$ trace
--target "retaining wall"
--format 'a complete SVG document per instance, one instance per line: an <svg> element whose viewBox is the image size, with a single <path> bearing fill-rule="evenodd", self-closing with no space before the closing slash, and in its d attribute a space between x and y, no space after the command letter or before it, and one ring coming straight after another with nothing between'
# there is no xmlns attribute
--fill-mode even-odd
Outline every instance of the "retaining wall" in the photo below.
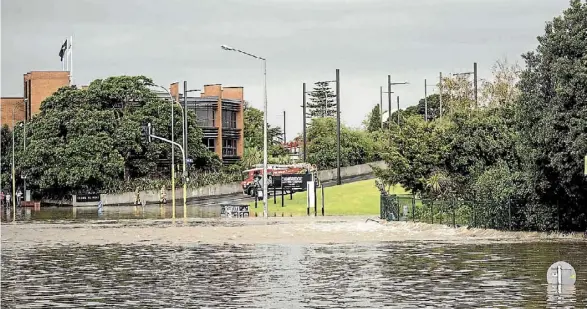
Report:
<svg viewBox="0 0 587 309"><path fill-rule="evenodd" d="M227 184L212 185L196 188L187 188L187 199L201 198L235 194L242 192L242 188L239 182ZM341 178L345 178L369 174L373 172L370 165L384 167L385 163L382 161L346 167L341 168ZM104 205L127 205L135 203L135 192L127 192L118 194L101 194L101 200ZM158 203L160 199L160 190L152 190L148 191L140 191L140 200L149 203ZM329 170L323 170L318 172L318 178L323 182L334 180L337 176L337 169L331 169ZM74 194L70 205L75 206L96 206L97 202L76 203ZM176 190L176 200L183 200L183 191L181 187ZM167 190L167 199L171 201L171 190Z"/></svg>

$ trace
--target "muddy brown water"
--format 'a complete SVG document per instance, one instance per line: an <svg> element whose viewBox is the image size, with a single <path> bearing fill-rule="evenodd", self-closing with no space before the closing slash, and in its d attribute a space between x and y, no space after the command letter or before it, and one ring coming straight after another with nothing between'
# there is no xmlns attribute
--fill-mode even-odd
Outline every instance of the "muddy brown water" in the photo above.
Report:
<svg viewBox="0 0 587 309"><path fill-rule="evenodd" d="M102 220L19 223L2 223L1 292L2 308L288 308L587 308L587 242L579 235L568 236L533 233L513 233L404 222L385 224L367 221L365 217L302 218L230 219L204 218L187 220ZM545 284L548 266L559 260L568 261L577 271L576 285L558 290Z"/></svg>

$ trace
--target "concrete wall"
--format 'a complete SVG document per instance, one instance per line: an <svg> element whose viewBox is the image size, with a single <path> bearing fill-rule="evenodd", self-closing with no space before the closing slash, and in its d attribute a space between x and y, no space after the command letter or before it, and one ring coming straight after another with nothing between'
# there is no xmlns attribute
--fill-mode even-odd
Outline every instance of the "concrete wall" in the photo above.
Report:
<svg viewBox="0 0 587 309"><path fill-rule="evenodd" d="M211 185L198 188L188 188L187 193L187 198L190 199L226 195L241 193L242 188L239 182L219 185ZM135 192L127 192L118 194L102 194L101 199L104 205L127 205L135 203ZM341 168L341 177L346 178L355 176L366 175L372 173L372 169L369 165L374 165L384 167L385 165L383 161ZM148 203L158 203L160 199L160 190L154 190L152 191L140 191L140 198ZM336 168L329 170L323 170L318 172L319 179L323 182L334 180L336 179ZM96 206L99 202L75 203L75 195L72 200L73 206ZM183 190L180 188L176 190L176 199L180 202L183 198ZM171 201L171 190L167 190L167 200Z"/></svg>
<svg viewBox="0 0 587 309"><path fill-rule="evenodd" d="M229 183L231 184L212 185L196 188L187 188L187 199L201 198L208 197L226 195L242 192L242 188L240 183ZM123 205L134 204L135 200L135 192L124 192L126 193L114 194L101 194L101 198L103 205ZM160 190L151 190L149 191L140 191L140 197L141 201L146 201L146 203L158 203L160 200ZM81 203L76 203L74 197L72 202L73 206L94 206L98 204L97 202ZM181 201L183 198L183 190L179 188L175 192L177 201ZM171 189L166 191L168 201L171 200L172 193Z"/></svg>
<svg viewBox="0 0 587 309"><path fill-rule="evenodd" d="M366 164L345 167L341 168L341 178L346 178L355 176L366 175L372 173L371 165L382 167L386 166L384 161L375 162ZM318 177L321 182L325 182L335 180L337 176L337 169L331 169L329 170L322 170L318 172Z"/></svg>

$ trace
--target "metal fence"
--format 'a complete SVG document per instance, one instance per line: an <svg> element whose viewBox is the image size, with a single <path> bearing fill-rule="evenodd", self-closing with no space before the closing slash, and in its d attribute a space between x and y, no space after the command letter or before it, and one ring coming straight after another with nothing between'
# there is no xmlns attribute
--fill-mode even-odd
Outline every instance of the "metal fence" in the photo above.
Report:
<svg viewBox="0 0 587 309"><path fill-rule="evenodd" d="M434 224L445 224L453 226L468 226L478 228L487 228L503 230L517 230L540 229L538 222L532 222L540 217L547 217L552 218L550 223L551 229L559 230L561 214L539 213L535 211L529 213L523 206L525 201L515 200L509 200L501 203L490 201L469 201L454 199L445 200L421 199L411 195L394 195L380 194L380 218L390 221L405 221L422 222Z"/></svg>

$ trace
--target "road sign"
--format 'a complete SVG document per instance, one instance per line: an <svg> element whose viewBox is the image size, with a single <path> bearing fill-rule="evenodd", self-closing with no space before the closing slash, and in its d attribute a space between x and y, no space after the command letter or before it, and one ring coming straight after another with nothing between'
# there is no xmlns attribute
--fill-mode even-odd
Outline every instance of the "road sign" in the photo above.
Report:
<svg viewBox="0 0 587 309"><path fill-rule="evenodd" d="M563 261L559 261L551 265L548 270L547 275L547 280L548 284L555 285L574 285L576 280L576 273L573 267L568 263Z"/></svg>
<svg viewBox="0 0 587 309"><path fill-rule="evenodd" d="M193 163L193 159L191 158L187 158L186 161L186 163L191 164Z"/></svg>

